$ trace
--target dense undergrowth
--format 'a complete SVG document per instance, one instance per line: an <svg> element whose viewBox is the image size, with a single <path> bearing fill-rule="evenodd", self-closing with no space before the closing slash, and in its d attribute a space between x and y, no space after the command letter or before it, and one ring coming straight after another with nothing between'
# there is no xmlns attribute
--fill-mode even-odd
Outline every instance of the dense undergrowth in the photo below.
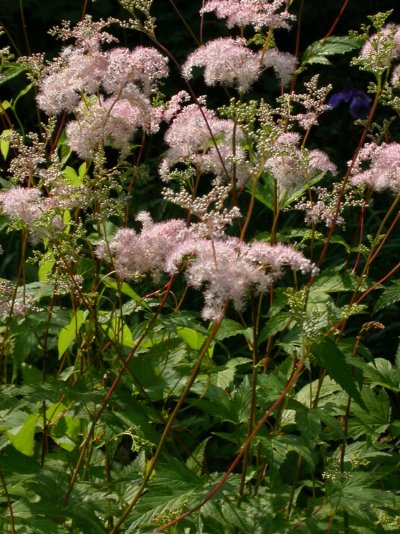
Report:
<svg viewBox="0 0 400 534"><path fill-rule="evenodd" d="M118 0L126 17L96 20L85 2L79 23L64 23L50 33L62 42L55 57L18 55L6 26L1 57L1 88L11 96L1 99L1 182L0 378L0 529L2 533L261 533L379 533L399 531L400 353L398 342L400 287L398 276L400 165L400 27L392 22L393 12L378 13L348 35L336 35L336 26L346 14L347 1L325 35L301 49L300 38L304 1L214 0L199 2L197 28L191 28L173 1L166 4L178 13L193 43L192 51L181 61L182 49L166 47L160 38L151 0ZM327 83L338 59L350 75L340 88ZM281 51L277 45L285 32L295 32L296 51ZM121 45L134 32L140 36L140 46ZM203 38L210 26L213 38Z"/></svg>

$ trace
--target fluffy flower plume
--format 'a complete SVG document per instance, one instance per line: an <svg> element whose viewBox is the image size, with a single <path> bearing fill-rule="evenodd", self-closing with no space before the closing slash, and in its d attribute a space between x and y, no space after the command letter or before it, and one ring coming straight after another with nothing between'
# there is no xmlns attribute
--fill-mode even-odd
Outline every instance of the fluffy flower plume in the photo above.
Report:
<svg viewBox="0 0 400 534"><path fill-rule="evenodd" d="M43 201L39 189L16 187L8 190L0 194L0 203L2 206L4 213L12 219L22 221L27 225L31 224L34 219L41 215L44 208Z"/></svg>
<svg viewBox="0 0 400 534"><path fill-rule="evenodd" d="M74 39L77 47L83 48L89 52L91 52L99 50L101 44L116 42L117 40L114 36L104 30L104 28L117 21L111 17L107 20L100 19L99 21L93 21L91 15L86 15L83 20L79 21L72 29L70 26L70 21L63 21L60 27L55 27L49 31L50 34L64 41Z"/></svg>
<svg viewBox="0 0 400 534"><path fill-rule="evenodd" d="M274 177L277 180L280 191L284 191L293 186L300 186L304 184L306 180L310 180L318 172L336 172L336 166L331 162L326 154L319 149L309 150L298 148L300 138L298 133L288 132L278 137L275 142L275 146L274 155L267 159L265 167Z"/></svg>
<svg viewBox="0 0 400 534"><path fill-rule="evenodd" d="M258 77L260 72L259 61L257 55L245 46L245 39L239 38L235 39L231 38L219 38L210 42L191 53L182 68L182 74L187 79L191 78L193 66L204 67L204 78L207 85L212 86L218 83L236 86L240 92L246 92Z"/></svg>
<svg viewBox="0 0 400 534"><path fill-rule="evenodd" d="M174 118L165 136L165 140L169 147L160 167L160 174L163 180L169 180L169 172L174 165L179 162L191 163L203 172L214 174L216 184L226 183L228 178L230 183L234 166L237 185L240 188L245 184L249 176L248 164L245 152L240 145L243 135L239 127L234 134L234 123L229 119L220 119L216 117L215 113L204 106L200 109L197 105L192 104L185 107ZM235 150L233 146L233 140L235 144ZM215 146L216 142L218 150Z"/></svg>
<svg viewBox="0 0 400 534"><path fill-rule="evenodd" d="M148 95L152 92L155 86L155 82L167 76L168 72L168 60L163 56L154 48L138 47L131 51L126 48L117 48L105 53L107 63L107 67L102 80L102 84L106 92L110 94L116 94L124 88L128 84L139 84L145 94Z"/></svg>
<svg viewBox="0 0 400 534"><path fill-rule="evenodd" d="M195 228L194 233L184 225L183 221L171 220L165 223L153 223L147 213L141 213L138 218L144 225L140 234L130 229L121 229L110 244L103 243L98 246L97 253L98 257L107 257L111 253L115 259L115 267L119 275L124 277L137 276L147 273L158 274L161 270L168 274L175 274L183 268L188 284L197 289L204 289L205 305L201 313L205 320L215 320L220 318L226 303L231 302L238 311L244 307L249 291L266 292L273 281L282 276L285 265L303 273L316 272L316 267L300 253L291 247L282 244L272 245L261 242L247 244L234 237L226 237L212 240L199 237Z"/></svg>
<svg viewBox="0 0 400 534"><path fill-rule="evenodd" d="M388 188L396 194L400 192L400 143L394 143L378 145L374 143L367 143L360 151L352 171L352 182L356 185L366 185L376 191L381 191Z"/></svg>
<svg viewBox="0 0 400 534"><path fill-rule="evenodd" d="M294 74L297 62L296 58L292 54L284 52L281 52L275 48L271 48L273 49L268 49L262 57L262 65L266 68L273 68L277 76L281 81L283 86L287 86L291 80Z"/></svg>
<svg viewBox="0 0 400 534"><path fill-rule="evenodd" d="M74 113L78 119L67 126L67 134L71 148L76 151L81 158L88 158L110 138L115 147L123 151L127 150L129 142L138 128L152 133L156 131L162 118L162 112L152 107L150 97L155 90L158 82L168 74L167 59L154 48L138 47L132 50L120 47L105 51L101 51L101 43L115 40L109 33L101 31L108 22L93 23L89 17L72 29L65 25L59 32L63 39L72 38L76 39L76 43L63 49L60 56L45 67L37 98L39 107L49 115L56 115L63 111ZM96 102L91 101L96 94Z"/></svg>
<svg viewBox="0 0 400 534"><path fill-rule="evenodd" d="M161 223L153 223L149 215L145 212L141 212L137 218L143 225L142 232L137 233L132 229L122 229L118 231L113 241L109 244L103 242L98 245L96 253L99 258L107 258L110 254L115 257L115 268L119 276L124 277L136 277L147 273L151 273L156 276L161 271L165 271L165 266L166 260L174 247L181 241L186 229L185 221L175 219Z"/></svg>
<svg viewBox="0 0 400 534"><path fill-rule="evenodd" d="M373 35L366 41L361 50L360 55L365 58L370 58L373 63L384 68L389 67L392 60L400 57L400 26L396 26L395 24L388 24L379 31L379 32Z"/></svg>
<svg viewBox="0 0 400 534"><path fill-rule="evenodd" d="M219 18L226 19L226 23L229 28L236 26L243 27L251 24L257 31L264 26L289 29L289 21L293 20L293 16L283 9L287 6L287 0L208 0L200 11L201 14L212 12Z"/></svg>

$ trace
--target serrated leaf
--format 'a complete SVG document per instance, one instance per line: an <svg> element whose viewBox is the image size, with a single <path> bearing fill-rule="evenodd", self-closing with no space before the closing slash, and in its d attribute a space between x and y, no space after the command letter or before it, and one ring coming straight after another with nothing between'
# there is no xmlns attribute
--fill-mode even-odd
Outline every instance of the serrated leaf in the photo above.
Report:
<svg viewBox="0 0 400 534"><path fill-rule="evenodd" d="M394 304L400 301L400 280L395 280L391 286L385 289L378 299L376 303L374 308L374 312L376 312L386 308L393 304Z"/></svg>
<svg viewBox="0 0 400 534"><path fill-rule="evenodd" d="M349 291L353 291L357 286L358 281L357 277L353 276L348 273L344 272L338 272L337 269L328 269L320 273L315 279L311 288L311 291L320 291L330 293L330 292Z"/></svg>
<svg viewBox="0 0 400 534"><path fill-rule="evenodd" d="M212 438L209 436L200 443L193 452L186 462L186 466L198 476L202 475L201 474L203 469L202 465L204 460L205 454L205 449L209 440Z"/></svg>
<svg viewBox="0 0 400 534"><path fill-rule="evenodd" d="M393 367L390 361L382 358L377 358L371 363L365 365L364 372L365 377L373 384L381 386L387 389L389 389L395 392L400 392L400 370Z"/></svg>
<svg viewBox="0 0 400 534"><path fill-rule="evenodd" d="M324 40L320 40L313 43L306 49L302 57L301 66L303 67L309 64L324 64L329 65L330 63L328 57L334 55L347 53L360 47L360 42L355 39L348 36L331 36Z"/></svg>
<svg viewBox="0 0 400 534"><path fill-rule="evenodd" d="M360 406L365 408L365 404L353 378L349 367L346 362L345 357L335 342L329 338L325 338L313 345L312 350L313 355L317 358L321 365L328 373L331 378L336 381L349 396Z"/></svg>
<svg viewBox="0 0 400 534"><path fill-rule="evenodd" d="M228 338L244 333L245 329L241 324L233 320L229 319L223 319L219 329L215 337L216 340L221 341Z"/></svg>
<svg viewBox="0 0 400 534"><path fill-rule="evenodd" d="M260 338L264 340L271 336L275 335L280 332L281 332L287 328L292 318L292 314L288 312L280 312L269 318L268 318L267 322L265 326L260 334Z"/></svg>

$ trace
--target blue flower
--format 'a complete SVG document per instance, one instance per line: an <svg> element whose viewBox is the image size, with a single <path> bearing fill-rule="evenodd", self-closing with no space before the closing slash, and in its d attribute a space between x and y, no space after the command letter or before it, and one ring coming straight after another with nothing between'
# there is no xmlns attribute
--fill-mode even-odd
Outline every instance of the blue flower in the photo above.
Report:
<svg viewBox="0 0 400 534"><path fill-rule="evenodd" d="M367 94L360 90L349 89L341 92L335 93L330 96L326 104L332 108L335 108L343 102L349 105L349 109L350 113L354 118L365 119L367 118L370 110L372 100Z"/></svg>

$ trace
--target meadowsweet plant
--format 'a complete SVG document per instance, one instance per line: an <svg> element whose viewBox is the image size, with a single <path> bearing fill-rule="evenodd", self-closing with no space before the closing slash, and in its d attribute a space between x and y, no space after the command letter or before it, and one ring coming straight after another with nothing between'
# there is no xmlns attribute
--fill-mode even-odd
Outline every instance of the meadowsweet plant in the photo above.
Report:
<svg viewBox="0 0 400 534"><path fill-rule="evenodd" d="M400 290L397 259L400 187L400 29L391 11L367 17L348 35L334 35L338 21L346 19L346 0L327 33L304 45L299 33L305 21L304 3L285 0L205 0L197 3L193 28L174 1L118 0L110 17L97 19L84 1L80 21L63 21L49 32L59 45L57 54L21 54L6 26L2 38L11 40L0 52L0 83L12 95L2 101L0 204L2 270L0 280L0 457L1 533L46 533L286 533L290 532L369 533L397 532L400 526L398 483L400 360L398 340ZM173 12L189 35L183 52L170 44L163 24ZM339 70L347 70L355 81L337 83ZM22 114L21 102L34 112Z"/></svg>

